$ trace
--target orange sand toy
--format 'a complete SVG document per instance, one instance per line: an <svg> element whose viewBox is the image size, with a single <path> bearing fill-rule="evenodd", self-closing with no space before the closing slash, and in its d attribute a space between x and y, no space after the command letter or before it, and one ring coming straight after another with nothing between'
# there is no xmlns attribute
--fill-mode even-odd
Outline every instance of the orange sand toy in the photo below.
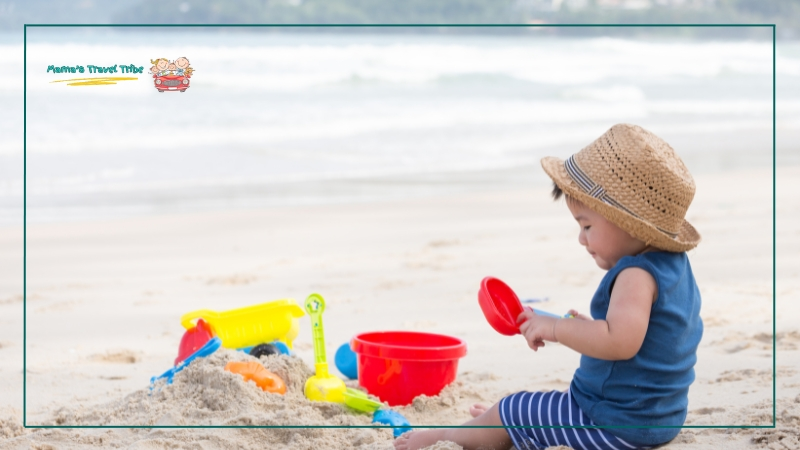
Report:
<svg viewBox="0 0 800 450"><path fill-rule="evenodd" d="M286 386L283 380L277 375L271 372L259 363L254 361L242 362L231 361L227 363L224 370L241 375L245 381L253 380L263 391L284 395L286 391Z"/></svg>

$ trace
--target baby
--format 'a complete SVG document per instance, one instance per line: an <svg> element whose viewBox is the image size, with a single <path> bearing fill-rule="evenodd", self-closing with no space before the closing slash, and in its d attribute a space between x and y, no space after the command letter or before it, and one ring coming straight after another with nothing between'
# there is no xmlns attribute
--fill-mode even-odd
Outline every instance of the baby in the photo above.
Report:
<svg viewBox="0 0 800 450"><path fill-rule="evenodd" d="M518 392L489 407L474 405L469 412L474 418L464 426L531 427L540 428L467 428L435 429L405 433L394 442L397 449L419 449L443 440L455 442L466 449L544 448L561 445L577 449L633 449L650 447L668 442L678 434L686 418L689 386L693 383L697 348L704 329L699 315L701 299L686 252L699 244L700 235L684 218L696 190L692 177L668 143L639 126L620 124L565 161L552 157L543 158L541 165L554 182L553 195L556 200L564 194L568 208L580 227L578 239L601 269L607 271L591 301L591 318L570 310L574 318L557 319L538 315L528 308L519 316L520 330L532 350L536 351L547 342L558 342L582 354L581 361L567 392ZM604 428L542 428L549 426L598 426Z"/></svg>

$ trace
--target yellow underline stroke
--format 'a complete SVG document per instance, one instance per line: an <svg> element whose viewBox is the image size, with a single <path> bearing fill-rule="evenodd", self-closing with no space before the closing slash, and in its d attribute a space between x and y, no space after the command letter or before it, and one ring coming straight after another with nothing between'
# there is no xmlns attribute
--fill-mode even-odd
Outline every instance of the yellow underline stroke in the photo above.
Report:
<svg viewBox="0 0 800 450"><path fill-rule="evenodd" d="M63 80L59 80L51 81L51 83L68 82L67 85L74 86L104 85L117 84L116 81L138 80L138 77L94 77L90 78L76 78Z"/></svg>

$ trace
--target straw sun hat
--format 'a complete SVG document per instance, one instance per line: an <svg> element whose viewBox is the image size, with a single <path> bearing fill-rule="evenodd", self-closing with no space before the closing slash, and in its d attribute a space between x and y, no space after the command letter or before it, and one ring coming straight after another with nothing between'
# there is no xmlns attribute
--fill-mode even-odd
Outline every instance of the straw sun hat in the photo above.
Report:
<svg viewBox="0 0 800 450"><path fill-rule="evenodd" d="M617 124L599 138L565 161L554 157L544 157L541 162L545 171L566 194L579 201L634 237L661 250L682 252L696 247L701 239L699 233L684 218L695 192L695 185L690 173L675 152L665 141L637 125Z"/></svg>

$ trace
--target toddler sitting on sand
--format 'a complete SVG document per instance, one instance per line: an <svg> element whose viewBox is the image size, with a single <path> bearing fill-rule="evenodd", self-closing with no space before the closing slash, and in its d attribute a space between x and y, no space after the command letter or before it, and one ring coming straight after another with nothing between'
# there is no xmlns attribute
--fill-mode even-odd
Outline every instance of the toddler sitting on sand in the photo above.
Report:
<svg viewBox="0 0 800 450"><path fill-rule="evenodd" d="M527 449L563 445L577 449L639 449L662 444L676 437L686 418L689 386L693 382L696 353L703 329L700 317L700 295L686 253L700 242L699 234L684 218L695 192L692 176L667 142L638 126L622 124L613 127L595 141L565 161L552 157L543 158L541 165L554 182L553 195L556 200L564 193L568 207L580 227L578 239L600 268L607 271L591 301L591 318L570 310L575 318L559 319L537 315L528 308L519 316L520 330L534 352L549 342L559 342L583 355L567 392L518 392L489 407L474 405L470 411L474 418L463 426L493 426L510 428L467 428L435 429L405 433L394 442L397 449L419 449L441 441L452 441L467 449ZM598 428L544 428L549 426L602 427Z"/></svg>

